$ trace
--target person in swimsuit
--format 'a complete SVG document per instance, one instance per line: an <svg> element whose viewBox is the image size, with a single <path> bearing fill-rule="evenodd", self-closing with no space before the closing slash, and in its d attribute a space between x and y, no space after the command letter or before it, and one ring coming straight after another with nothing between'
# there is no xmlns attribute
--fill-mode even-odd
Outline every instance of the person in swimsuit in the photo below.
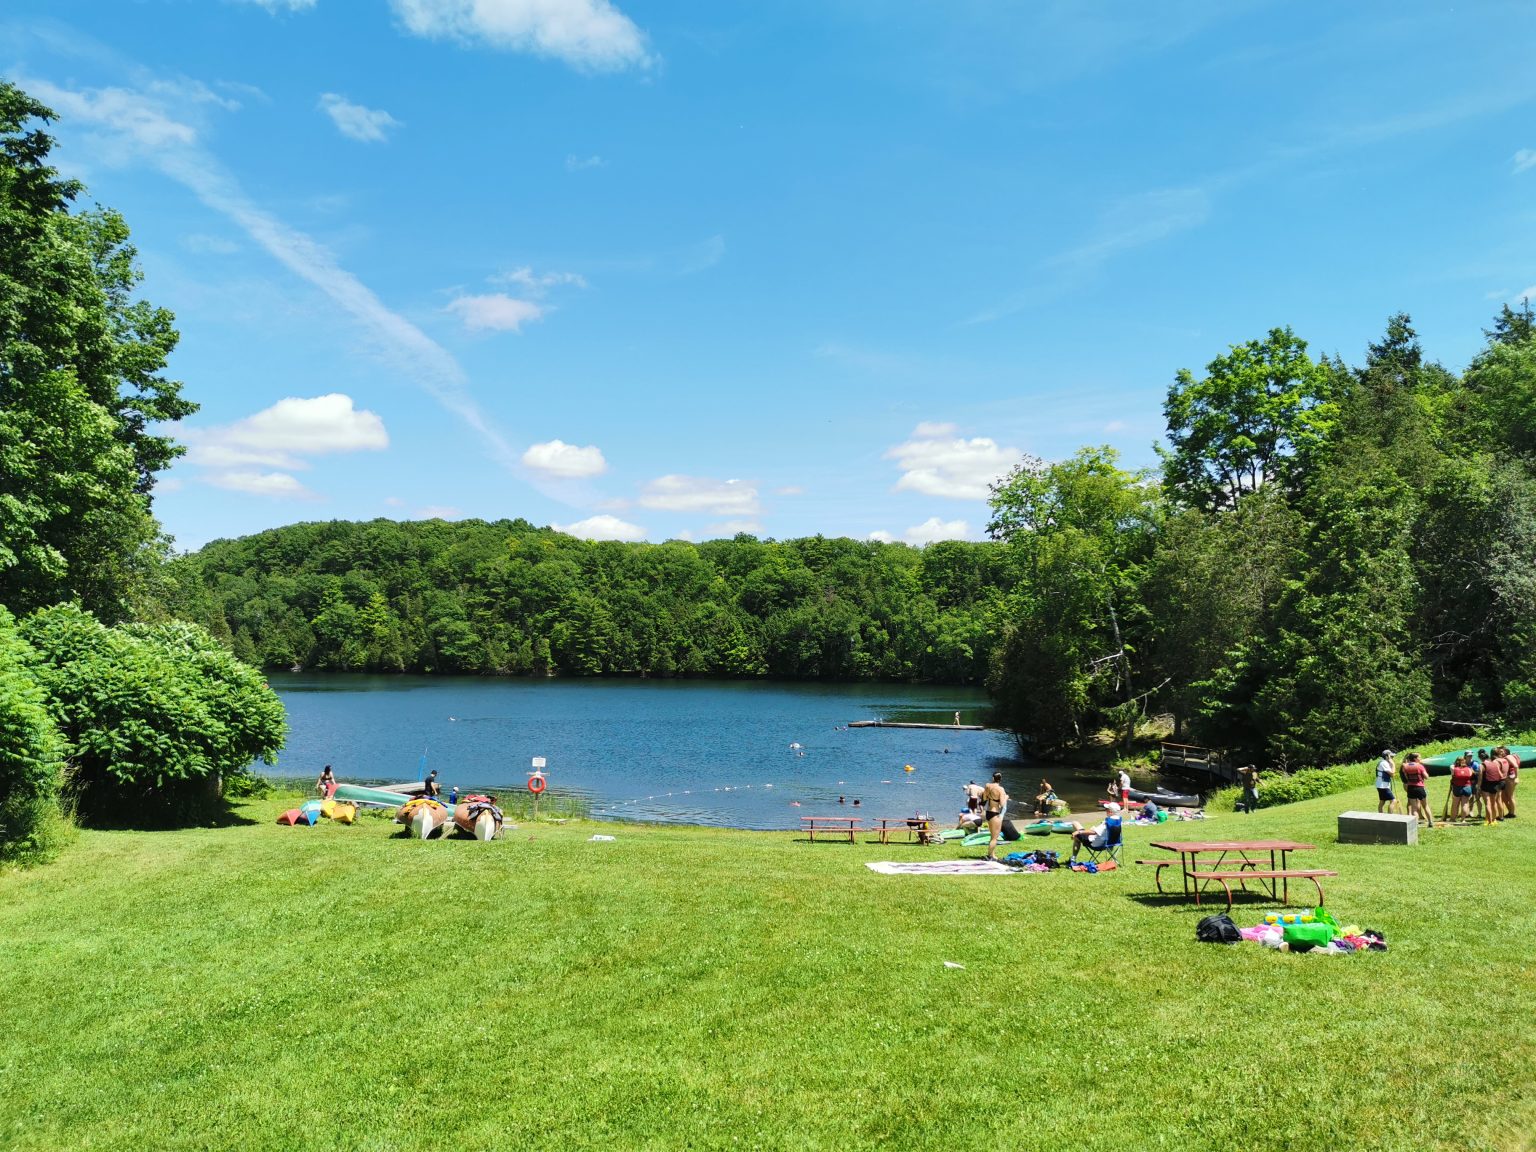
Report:
<svg viewBox="0 0 1536 1152"><path fill-rule="evenodd" d="M1427 788L1428 770L1418 753L1408 753L1400 771L1405 788L1408 804L1408 812L1432 828L1433 820L1429 810Z"/></svg>
<svg viewBox="0 0 1536 1152"><path fill-rule="evenodd" d="M317 794L323 798L329 799L337 786L337 783L331 765L327 764L323 768L321 773L316 782L315 789Z"/></svg>
<svg viewBox="0 0 1536 1152"><path fill-rule="evenodd" d="M1040 790L1035 799L1035 817L1042 819L1051 815L1057 797L1049 781L1043 778L1040 783Z"/></svg>
<svg viewBox="0 0 1536 1152"><path fill-rule="evenodd" d="M1002 772L995 772L991 782L983 788L982 799L984 814L990 833L986 859L996 860L996 848L1002 829L1002 825L1008 801L1008 796L1002 785Z"/></svg>

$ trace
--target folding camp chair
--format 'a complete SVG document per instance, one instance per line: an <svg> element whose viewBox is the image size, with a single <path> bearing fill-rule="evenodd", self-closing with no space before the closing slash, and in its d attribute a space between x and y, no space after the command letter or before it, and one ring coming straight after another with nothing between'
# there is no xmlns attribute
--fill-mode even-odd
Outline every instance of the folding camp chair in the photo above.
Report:
<svg viewBox="0 0 1536 1152"><path fill-rule="evenodd" d="M1102 847L1094 848L1091 841L1084 841L1080 847L1087 853L1086 858L1079 857L1085 862L1097 863L1100 859L1105 857L1118 863L1122 844L1122 819L1114 817L1105 820L1105 841Z"/></svg>

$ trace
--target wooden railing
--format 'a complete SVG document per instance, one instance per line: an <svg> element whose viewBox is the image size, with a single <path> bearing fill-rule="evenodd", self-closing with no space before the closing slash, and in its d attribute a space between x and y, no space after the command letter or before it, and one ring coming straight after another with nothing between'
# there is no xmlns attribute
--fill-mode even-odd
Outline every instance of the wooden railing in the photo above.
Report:
<svg viewBox="0 0 1536 1152"><path fill-rule="evenodd" d="M1238 778L1236 768L1229 764L1223 751L1203 747L1164 742L1161 746L1161 767L1199 771L1230 782L1236 782Z"/></svg>

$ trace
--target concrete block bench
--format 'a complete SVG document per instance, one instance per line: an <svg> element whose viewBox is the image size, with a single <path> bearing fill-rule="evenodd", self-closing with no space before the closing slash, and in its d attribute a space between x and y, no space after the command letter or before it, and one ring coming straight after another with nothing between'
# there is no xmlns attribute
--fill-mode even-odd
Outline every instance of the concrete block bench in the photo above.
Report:
<svg viewBox="0 0 1536 1152"><path fill-rule="evenodd" d="M1359 811L1346 811L1338 815L1338 843L1369 843L1418 844L1418 820L1415 816Z"/></svg>

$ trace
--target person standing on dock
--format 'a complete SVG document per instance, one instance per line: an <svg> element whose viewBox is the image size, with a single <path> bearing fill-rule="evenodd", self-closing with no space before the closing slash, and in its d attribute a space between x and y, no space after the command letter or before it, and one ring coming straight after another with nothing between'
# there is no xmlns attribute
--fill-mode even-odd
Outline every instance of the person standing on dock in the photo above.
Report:
<svg viewBox="0 0 1536 1152"><path fill-rule="evenodd" d="M957 711L954 714L954 726L959 728L961 724L960 713L961 712Z"/></svg>
<svg viewBox="0 0 1536 1152"><path fill-rule="evenodd" d="M1002 785L1002 772L994 772L992 780L983 790L982 796L986 821L990 832L990 836L986 859L996 861L996 848L1000 835L1008 801L1008 796Z"/></svg>

